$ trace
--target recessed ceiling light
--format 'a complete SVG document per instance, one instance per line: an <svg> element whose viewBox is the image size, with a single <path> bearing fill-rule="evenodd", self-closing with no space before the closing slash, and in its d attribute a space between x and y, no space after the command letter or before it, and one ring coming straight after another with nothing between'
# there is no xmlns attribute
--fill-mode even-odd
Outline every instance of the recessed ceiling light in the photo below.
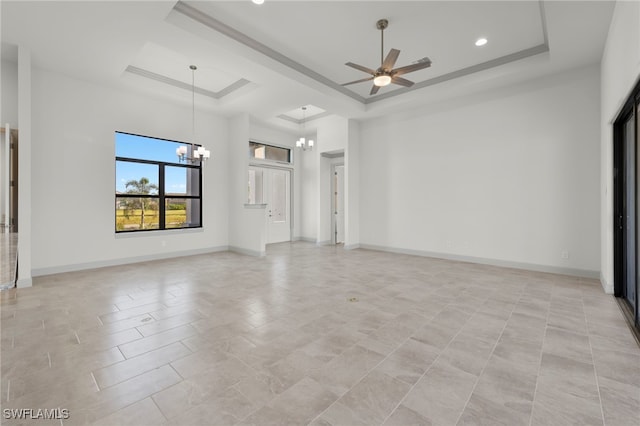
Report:
<svg viewBox="0 0 640 426"><path fill-rule="evenodd" d="M476 40L475 45L479 47L480 46L486 45L488 40L485 38L478 38L480 39Z"/></svg>
<svg viewBox="0 0 640 426"><path fill-rule="evenodd" d="M264 0L252 0L253 3L259 5L263 4L264 2Z"/></svg>

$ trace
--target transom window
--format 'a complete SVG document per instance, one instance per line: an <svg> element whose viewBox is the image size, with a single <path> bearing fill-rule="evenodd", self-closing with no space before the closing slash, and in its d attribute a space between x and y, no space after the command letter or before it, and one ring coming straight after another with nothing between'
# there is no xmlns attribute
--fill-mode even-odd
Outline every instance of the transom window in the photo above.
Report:
<svg viewBox="0 0 640 426"><path fill-rule="evenodd" d="M249 157L252 159L265 160L283 163L291 163L291 149L279 147L251 141L249 143Z"/></svg>
<svg viewBox="0 0 640 426"><path fill-rule="evenodd" d="M176 154L176 148L186 144L191 151L192 145L180 142L120 132L115 132L115 139L115 231L118 233L183 228L197 228L202 226L202 197L201 193L202 169L200 164L181 164Z"/></svg>

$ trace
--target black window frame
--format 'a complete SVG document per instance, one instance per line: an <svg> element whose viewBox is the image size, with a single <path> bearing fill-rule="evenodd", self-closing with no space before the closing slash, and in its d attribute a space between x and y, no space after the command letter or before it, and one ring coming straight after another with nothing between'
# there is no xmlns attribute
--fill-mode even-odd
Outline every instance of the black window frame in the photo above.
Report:
<svg viewBox="0 0 640 426"><path fill-rule="evenodd" d="M115 192L114 206L117 205L118 199L129 198L149 198L158 200L158 229L140 229L118 230L117 226L117 210L114 210L114 225L115 233L119 234L173 230L196 229L203 227L203 216L202 208L203 204L202 183L202 162L200 161L196 164L150 160L126 157L122 157L115 155L114 167L119 162L128 162L142 164L158 165L158 194L128 194ZM166 199L193 199L198 200L199 208L199 225L195 226L187 226L176 228L174 227L166 228ZM167 193L165 189L165 166L174 167L179 167L198 170L198 195L178 194ZM115 133L175 143L177 147L183 145L192 146L195 150L202 145L177 141L169 139L143 135L132 133L117 131Z"/></svg>

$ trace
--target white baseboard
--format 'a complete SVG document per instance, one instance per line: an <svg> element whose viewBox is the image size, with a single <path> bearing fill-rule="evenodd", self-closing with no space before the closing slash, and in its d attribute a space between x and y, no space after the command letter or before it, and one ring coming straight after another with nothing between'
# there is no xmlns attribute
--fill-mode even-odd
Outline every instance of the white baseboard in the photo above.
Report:
<svg viewBox="0 0 640 426"><path fill-rule="evenodd" d="M608 294L614 294L614 287L612 283L608 283L606 279L602 273L600 273L600 282L602 286L605 293Z"/></svg>
<svg viewBox="0 0 640 426"><path fill-rule="evenodd" d="M23 288L32 287L33 283L33 282L32 278L27 278L23 279L18 279L16 283L16 287L19 288Z"/></svg>
<svg viewBox="0 0 640 426"><path fill-rule="evenodd" d="M53 267L32 269L32 276L35 277L83 270L122 265L157 260L217 252L226 251L230 249L226 246L220 246L218 247L212 247L208 248L183 251L131 257L91 262ZM18 287L20 287L20 280L18 280Z"/></svg>
<svg viewBox="0 0 640 426"><path fill-rule="evenodd" d="M325 240L323 241L315 241L317 246L320 246L333 245L333 244L332 240Z"/></svg>
<svg viewBox="0 0 640 426"><path fill-rule="evenodd" d="M364 249L427 257L482 264L510 268L558 274L581 277L585 278L598 279L600 275L599 271L586 270L580 269L517 262L460 255L399 248L365 244L360 244L360 248Z"/></svg>
<svg viewBox="0 0 640 426"><path fill-rule="evenodd" d="M302 241L306 242L315 243L316 241L316 239L314 238L300 236L293 240L296 241Z"/></svg>
<svg viewBox="0 0 640 426"><path fill-rule="evenodd" d="M351 250L361 248L360 244L350 244L348 245L344 245L344 249L347 250Z"/></svg>
<svg viewBox="0 0 640 426"><path fill-rule="evenodd" d="M241 248L240 247L230 246L228 250L235 253L246 255L257 257L262 257L266 256L266 251L260 251Z"/></svg>

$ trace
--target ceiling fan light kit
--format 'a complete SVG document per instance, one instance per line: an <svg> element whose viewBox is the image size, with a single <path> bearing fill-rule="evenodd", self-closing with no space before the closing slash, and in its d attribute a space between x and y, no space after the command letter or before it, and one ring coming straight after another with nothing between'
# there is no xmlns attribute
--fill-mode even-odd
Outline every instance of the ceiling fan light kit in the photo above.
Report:
<svg viewBox="0 0 640 426"><path fill-rule="evenodd" d="M387 19L381 19L376 22L376 28L381 31L381 66L376 70L347 61L346 65L371 75L369 77L342 84L344 86L369 81L373 81L373 85L369 95L375 95L380 88L388 85L392 83L406 87L411 87L415 83L399 76L422 69L427 68L431 66L431 60L426 57L414 64L398 68L393 68L401 51L397 49L391 49L385 59L384 56L384 31L388 26L389 23Z"/></svg>

